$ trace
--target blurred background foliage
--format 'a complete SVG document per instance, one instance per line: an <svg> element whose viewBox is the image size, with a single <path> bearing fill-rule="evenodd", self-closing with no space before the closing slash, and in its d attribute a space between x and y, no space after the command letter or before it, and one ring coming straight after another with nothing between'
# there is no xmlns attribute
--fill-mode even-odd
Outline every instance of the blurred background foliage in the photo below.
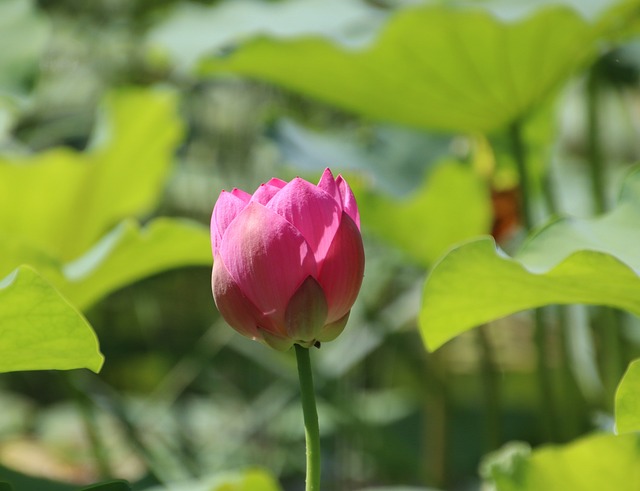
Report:
<svg viewBox="0 0 640 491"><path fill-rule="evenodd" d="M42 303L85 330L86 357L47 359L50 347L0 364L0 371L81 366L97 370L102 361L86 329L95 329L105 361L100 373L24 371L0 375L0 481L11 481L15 490L69 490L114 477L128 480L136 490L302 490L304 464L303 427L293 358L237 336L217 315L210 293L211 256L207 226L219 190L237 187L250 191L273 176L317 179L325 166L348 177L360 204L367 257L366 279L348 327L338 340L313 353L323 436L324 490L431 489L463 490L638 489L637 435L613 435L615 399L619 429L638 431L637 363L613 398L623 371L640 352L639 307L640 180L630 169L640 159L640 6L632 0L496 0L423 2L416 0L161 0L1 0L0 9L0 273L0 298L22 298L23 312L0 305L0 324L20 317L27 329L39 325L22 289L25 283L41 284ZM0 327L2 350L13 353L29 341ZM567 477L566 466L585 471Z"/></svg>

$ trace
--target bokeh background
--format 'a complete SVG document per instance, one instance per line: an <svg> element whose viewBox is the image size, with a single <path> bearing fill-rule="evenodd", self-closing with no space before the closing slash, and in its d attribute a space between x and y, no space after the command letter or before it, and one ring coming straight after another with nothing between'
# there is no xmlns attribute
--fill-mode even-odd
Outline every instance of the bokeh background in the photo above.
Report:
<svg viewBox="0 0 640 491"><path fill-rule="evenodd" d="M250 192L273 176L317 180L325 166L348 177L360 203L367 260L364 286L344 335L313 353L323 439L324 489L337 491L396 485L470 491L482 487L479 465L485 455L514 439L532 445L567 442L596 429L611 430L612 393L628 362L640 353L638 320L619 312L585 307L543 311L544 331L538 330L532 312L520 313L463 334L433 353L426 349L416 323L426 273L452 245L488 233L508 252L516 250L531 229L562 213L587 218L611 209L624 176L640 156L640 8L630 1L522 1L282 0L185 1L179 0L0 0L0 152L3 166L32 165L35 171L11 201L2 201L5 216L46 215L66 263L80 257L123 219L135 219L142 227L160 217L191 221L189 226L205 228L220 190L237 187ZM20 372L0 375L0 477L41 490L61 490L114 477L128 479L138 490L173 481L203 482L222 473L257 467L276 477L285 491L302 490L304 475L304 439L294 358L238 336L218 316L210 292L211 251L201 239L188 246L177 238L167 254L192 246L180 259L104 289L79 303L97 334L106 360L102 372ZM67 174L40 170L55 165L103 166L107 170L74 185ZM54 203L73 192L79 197L64 209ZM524 152L528 183L517 165ZM21 227L11 223L3 231L3 238Z"/></svg>

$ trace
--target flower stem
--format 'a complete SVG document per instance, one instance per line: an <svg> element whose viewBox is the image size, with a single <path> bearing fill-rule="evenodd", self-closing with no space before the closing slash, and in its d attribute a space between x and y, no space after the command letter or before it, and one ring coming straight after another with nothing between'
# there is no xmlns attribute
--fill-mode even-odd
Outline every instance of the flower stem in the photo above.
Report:
<svg viewBox="0 0 640 491"><path fill-rule="evenodd" d="M548 365L549 353L547 347L547 330L542 309L534 309L534 315L535 323L534 334L537 356L537 371L539 388L541 399L541 411L543 427L547 434L547 439L555 440L557 434L555 429L556 415L556 403L553 390L553 376ZM516 120L509 127L509 137L513 157L519 174L521 203L521 213L524 229L529 234L535 226L533 205L532 184L529 174L527 162L528 156L527 148L523 136L522 121Z"/></svg>
<svg viewBox="0 0 640 491"><path fill-rule="evenodd" d="M305 428L306 448L306 482L305 491L320 491L320 440L318 419L311 366L310 361L309 349L296 344L295 347L301 393L301 398Z"/></svg>
<svg viewBox="0 0 640 491"><path fill-rule="evenodd" d="M587 118L588 126L587 130L588 160L591 178L592 196L594 204L594 210L597 215L606 212L606 179L600 135L600 131L598 115L599 87L599 68L597 63L590 70L588 74L587 85Z"/></svg>

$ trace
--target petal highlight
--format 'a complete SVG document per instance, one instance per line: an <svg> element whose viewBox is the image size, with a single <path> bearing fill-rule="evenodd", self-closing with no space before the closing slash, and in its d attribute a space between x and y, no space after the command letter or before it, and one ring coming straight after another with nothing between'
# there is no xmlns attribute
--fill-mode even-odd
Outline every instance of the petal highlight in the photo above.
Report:
<svg viewBox="0 0 640 491"><path fill-rule="evenodd" d="M244 198L249 194L235 188L232 192L222 191L218 199L215 204L211 218L211 237L213 252L213 256L217 255L221 239L226 229L233 220L243 210L249 200ZM243 192L246 196L241 195Z"/></svg>

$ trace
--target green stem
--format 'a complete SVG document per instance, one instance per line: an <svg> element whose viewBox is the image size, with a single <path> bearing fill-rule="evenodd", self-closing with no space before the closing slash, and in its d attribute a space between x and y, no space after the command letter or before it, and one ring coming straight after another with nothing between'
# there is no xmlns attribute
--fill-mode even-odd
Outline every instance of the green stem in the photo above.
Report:
<svg viewBox="0 0 640 491"><path fill-rule="evenodd" d="M537 361L537 370L539 389L541 398L540 403L540 407L543 418L542 426L547 440L558 441L558 432L556 414L556 400L553 389L553 375L548 365L549 350L547 348L547 332L543 309L539 308L534 311L535 330L534 331L534 340L536 345Z"/></svg>
<svg viewBox="0 0 640 491"><path fill-rule="evenodd" d="M90 445L94 460L96 464L98 473L101 479L107 479L113 475L110 464L108 454L101 435L96 417L96 412L89 397L77 388L70 379L71 375L63 372L62 377L64 384L73 397L83 421L84 426Z"/></svg>
<svg viewBox="0 0 640 491"><path fill-rule="evenodd" d="M599 69L597 63L589 72L587 82L587 109L588 133L587 137L588 147L588 160L590 171L592 192L592 196L594 203L594 211L598 214L603 213L606 209L606 187L605 176L600 138L599 122L598 117L599 79L598 73Z"/></svg>
<svg viewBox="0 0 640 491"><path fill-rule="evenodd" d="M568 442L584 432L588 425L588 418L586 401L580 390L572 370L571 339L567 315L567 306L561 305L557 307L558 335L559 350L561 356L560 379L561 391L564 396L564 405L562 412L567 415L565 422L561 427L561 442Z"/></svg>
<svg viewBox="0 0 640 491"><path fill-rule="evenodd" d="M597 62L589 71L587 80L588 148L588 159L590 171L592 196L595 214L601 214L607 211L606 188L606 172L601 142L600 126L598 116L598 106L601 80L600 76L602 68ZM597 330L602 344L601 355L601 369L605 390L605 405L608 409L612 409L613 400L618 382L624 370L622 350L620 335L621 331L621 324L619 315L610 308L605 307L597 320L598 324Z"/></svg>
<svg viewBox="0 0 640 491"><path fill-rule="evenodd" d="M609 307L603 307L595 318L597 334L599 334L601 349L601 372L604 388L604 408L612 412L614 403L616 389L624 370L624 359L620 336L622 325L620 313Z"/></svg>
<svg viewBox="0 0 640 491"><path fill-rule="evenodd" d="M541 400L541 411L543 419L543 427L547 433L547 437L552 440L556 439L556 403L553 391L553 377L548 365L549 353L547 347L547 332L541 308L534 311L535 327L534 338L537 354L537 371L539 388ZM527 233L531 232L534 225L534 218L531 182L527 168L527 152L522 133L522 124L520 120L516 120L509 126L509 136L512 152L517 168L520 182L521 212L524 227Z"/></svg>
<svg viewBox="0 0 640 491"><path fill-rule="evenodd" d="M526 150L522 135L521 122L517 119L509 126L509 137L511 145L511 149L516 165L520 182L520 208L524 229L528 232L533 228L533 219L531 193L531 185L526 164Z"/></svg>
<svg viewBox="0 0 640 491"><path fill-rule="evenodd" d="M501 395L500 384L498 379L494 351L490 341L488 329L488 325L482 325L477 329L477 334L481 352L481 372L483 381L485 400L485 408L487 423L488 451L496 450L502 442L501 403Z"/></svg>
<svg viewBox="0 0 640 491"><path fill-rule="evenodd" d="M305 427L306 449L306 460L307 470L305 491L320 491L320 440L318 419L311 366L310 361L309 349L296 344L295 347L300 386L302 407Z"/></svg>

